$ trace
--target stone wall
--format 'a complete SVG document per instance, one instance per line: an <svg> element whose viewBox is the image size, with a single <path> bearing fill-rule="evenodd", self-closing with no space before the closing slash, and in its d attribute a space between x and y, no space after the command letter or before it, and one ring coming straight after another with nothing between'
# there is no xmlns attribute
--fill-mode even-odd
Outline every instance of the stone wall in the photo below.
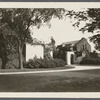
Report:
<svg viewBox="0 0 100 100"><path fill-rule="evenodd" d="M77 51L76 49L76 51L81 52L79 51L85 50L89 50L87 51L91 52L91 46L90 45L84 37L81 41L80 39L80 41L76 46Z"/></svg>

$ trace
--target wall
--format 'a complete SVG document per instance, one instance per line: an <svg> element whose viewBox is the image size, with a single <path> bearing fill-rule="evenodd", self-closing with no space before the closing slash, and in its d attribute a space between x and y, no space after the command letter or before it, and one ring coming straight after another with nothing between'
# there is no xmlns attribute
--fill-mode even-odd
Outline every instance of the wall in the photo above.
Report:
<svg viewBox="0 0 100 100"><path fill-rule="evenodd" d="M38 57L36 58L44 58L44 47L41 45L34 45L26 44L26 61L29 61L27 60L32 59L36 56Z"/></svg>
<svg viewBox="0 0 100 100"><path fill-rule="evenodd" d="M90 53L91 51L91 47L89 43L88 43L86 39L83 38L82 40L79 40L81 41L77 44L76 49L77 47L77 51L82 51L83 50L83 46L84 44L84 49L89 51Z"/></svg>
<svg viewBox="0 0 100 100"><path fill-rule="evenodd" d="M74 56L74 52L66 52L66 63L67 65L71 65L71 55L73 54Z"/></svg>

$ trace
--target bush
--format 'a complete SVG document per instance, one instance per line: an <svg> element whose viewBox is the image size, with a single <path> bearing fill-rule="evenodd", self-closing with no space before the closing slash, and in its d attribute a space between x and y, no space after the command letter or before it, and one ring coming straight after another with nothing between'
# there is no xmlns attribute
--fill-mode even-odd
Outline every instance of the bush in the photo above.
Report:
<svg viewBox="0 0 100 100"><path fill-rule="evenodd" d="M93 57L95 58L90 57L87 57L83 58L83 59L80 63L80 64L91 65L100 65L100 57Z"/></svg>
<svg viewBox="0 0 100 100"><path fill-rule="evenodd" d="M18 69L19 67L19 63L18 54L16 52L15 54L11 54L7 56L8 61L7 62L5 68L6 69L15 69L13 68ZM2 61L0 57L0 66L3 66L2 65ZM2 67L0 67L0 68L1 68Z"/></svg>
<svg viewBox="0 0 100 100"><path fill-rule="evenodd" d="M25 65L24 67L27 68L52 68L65 66L65 61L64 61L60 59L30 59Z"/></svg>
<svg viewBox="0 0 100 100"><path fill-rule="evenodd" d="M12 59L14 60L9 60L6 65L5 69L18 69L19 67L19 60L17 59Z"/></svg>

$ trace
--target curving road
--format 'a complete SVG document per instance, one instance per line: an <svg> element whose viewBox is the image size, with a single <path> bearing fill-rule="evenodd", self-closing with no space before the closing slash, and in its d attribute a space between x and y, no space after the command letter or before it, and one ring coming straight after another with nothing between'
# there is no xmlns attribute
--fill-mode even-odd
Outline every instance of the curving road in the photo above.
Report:
<svg viewBox="0 0 100 100"><path fill-rule="evenodd" d="M96 69L100 69L100 66L87 66L75 65L71 65L71 67L75 67L76 68L66 69L55 70L51 70L39 71L35 71L21 72L10 72L0 73L0 75L14 74L23 74L36 73L44 73L57 72L62 72L69 71L73 71L86 70ZM67 65L66 64L66 66L67 66Z"/></svg>

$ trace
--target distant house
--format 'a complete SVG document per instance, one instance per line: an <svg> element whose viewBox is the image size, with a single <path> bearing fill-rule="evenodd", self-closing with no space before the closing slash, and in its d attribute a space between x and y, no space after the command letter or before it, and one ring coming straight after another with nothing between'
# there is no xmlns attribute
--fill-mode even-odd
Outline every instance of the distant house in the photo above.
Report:
<svg viewBox="0 0 100 100"><path fill-rule="evenodd" d="M66 42L62 43L62 44L57 46L58 56L58 58L60 58L67 61L65 62L68 64L79 63L82 59L83 57L88 56L89 56L89 54L91 51L91 47L87 40L88 39L82 38L81 40Z"/></svg>

